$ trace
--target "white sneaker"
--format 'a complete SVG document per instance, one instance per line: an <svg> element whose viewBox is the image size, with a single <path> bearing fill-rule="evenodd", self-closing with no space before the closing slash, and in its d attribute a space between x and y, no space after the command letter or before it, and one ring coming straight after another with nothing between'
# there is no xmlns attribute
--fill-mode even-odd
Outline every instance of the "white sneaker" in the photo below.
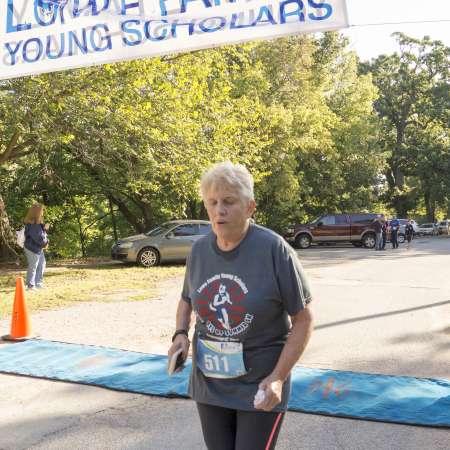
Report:
<svg viewBox="0 0 450 450"><path fill-rule="evenodd" d="M27 286L26 289L27 291L31 290L35 290L37 288L34 286Z"/></svg>
<svg viewBox="0 0 450 450"><path fill-rule="evenodd" d="M42 284L37 284L36 287L38 289L42 289L46 287Z"/></svg>

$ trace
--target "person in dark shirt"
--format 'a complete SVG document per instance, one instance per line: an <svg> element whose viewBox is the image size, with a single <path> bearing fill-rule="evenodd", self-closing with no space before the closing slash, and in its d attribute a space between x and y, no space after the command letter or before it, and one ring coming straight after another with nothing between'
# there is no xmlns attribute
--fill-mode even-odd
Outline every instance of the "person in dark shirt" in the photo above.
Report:
<svg viewBox="0 0 450 450"><path fill-rule="evenodd" d="M193 360L188 394L196 401L206 447L210 450L274 450L290 395L290 372L308 343L312 330L311 294L306 276L296 254L279 235L250 221L255 207L252 176L244 166L225 161L214 166L202 175L201 184L202 197L212 225L212 232L196 241L187 260L185 280L176 316L176 328L169 351L169 359L180 350L186 359L189 347L188 333L193 312L195 312L195 328L193 336Z"/></svg>
<svg viewBox="0 0 450 450"><path fill-rule="evenodd" d="M381 250L385 250L386 240L387 242L388 226L388 222L387 220L383 220L382 229L382 245Z"/></svg>
<svg viewBox="0 0 450 450"><path fill-rule="evenodd" d="M373 224L373 228L376 234L376 237L375 250L381 250L382 248L382 228L381 219L379 218L375 218Z"/></svg>
<svg viewBox="0 0 450 450"><path fill-rule="evenodd" d="M399 245L398 244L398 233L400 224L398 220L399 219L392 219L390 223L391 233L391 239L392 247L393 249L397 249Z"/></svg>
<svg viewBox="0 0 450 450"><path fill-rule="evenodd" d="M43 288L43 277L46 264L45 255L43 250L48 247L47 231L48 227L43 223L44 208L42 204L36 203L30 207L24 220L25 226L25 236L24 251L28 262L26 281L26 285L28 289Z"/></svg>
<svg viewBox="0 0 450 450"><path fill-rule="evenodd" d="M405 237L407 241L407 250L411 249L410 248L411 242L413 237L414 231L413 225L411 220L410 219L405 227Z"/></svg>

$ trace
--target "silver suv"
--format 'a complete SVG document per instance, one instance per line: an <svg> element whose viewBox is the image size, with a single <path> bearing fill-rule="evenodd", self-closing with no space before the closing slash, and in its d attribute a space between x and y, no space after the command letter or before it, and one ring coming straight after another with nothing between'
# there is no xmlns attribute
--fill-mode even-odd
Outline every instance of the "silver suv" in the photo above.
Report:
<svg viewBox="0 0 450 450"><path fill-rule="evenodd" d="M184 261L190 253L193 243L211 231L211 227L210 222L201 220L178 220L167 222L144 234L135 235L118 240L111 248L111 258L126 262L136 262L142 266L147 267L155 266L162 262L171 261Z"/></svg>

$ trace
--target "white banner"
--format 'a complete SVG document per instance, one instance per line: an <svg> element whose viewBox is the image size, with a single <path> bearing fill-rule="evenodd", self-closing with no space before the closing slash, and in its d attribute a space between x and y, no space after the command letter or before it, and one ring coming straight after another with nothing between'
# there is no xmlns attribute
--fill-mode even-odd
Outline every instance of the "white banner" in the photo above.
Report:
<svg viewBox="0 0 450 450"><path fill-rule="evenodd" d="M269 39L283 36L332 30L348 27L348 19L345 0L123 0L0 0L0 79L9 78L93 65L207 48L259 39Z"/></svg>

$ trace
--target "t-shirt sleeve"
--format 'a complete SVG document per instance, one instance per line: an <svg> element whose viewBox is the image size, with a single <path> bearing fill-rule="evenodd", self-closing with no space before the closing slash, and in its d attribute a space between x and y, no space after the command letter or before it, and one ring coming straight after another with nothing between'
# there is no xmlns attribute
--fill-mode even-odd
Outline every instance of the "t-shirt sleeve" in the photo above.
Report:
<svg viewBox="0 0 450 450"><path fill-rule="evenodd" d="M191 276L191 269L192 251L188 256L187 260L186 261L186 268L184 282L182 291L181 295L181 299L185 301L190 304L191 304L191 298L190 298L192 290Z"/></svg>
<svg viewBox="0 0 450 450"><path fill-rule="evenodd" d="M307 278L303 268L294 250L283 243L279 243L276 252L276 265L275 270L281 299L289 315L293 316L306 307L306 305L312 301L312 296Z"/></svg>

